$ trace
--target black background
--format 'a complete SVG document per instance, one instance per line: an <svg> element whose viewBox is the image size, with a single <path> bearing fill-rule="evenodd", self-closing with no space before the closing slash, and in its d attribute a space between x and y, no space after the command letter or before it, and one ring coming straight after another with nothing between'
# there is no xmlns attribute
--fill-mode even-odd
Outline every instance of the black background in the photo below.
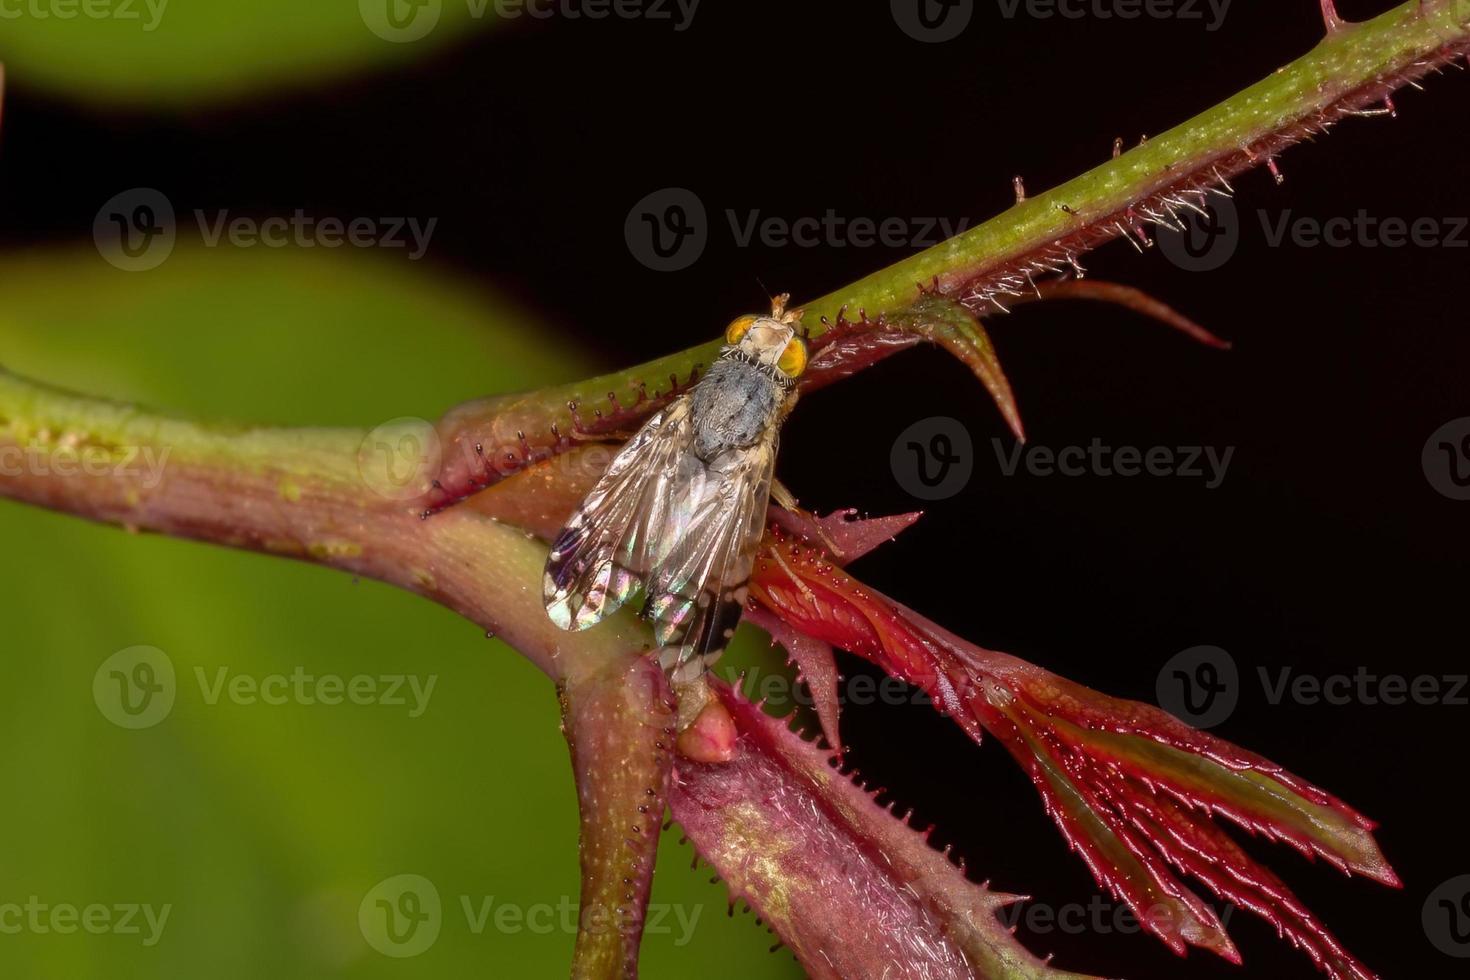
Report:
<svg viewBox="0 0 1470 980"><path fill-rule="evenodd" d="M974 437L976 473L962 495L927 506L923 523L857 567L859 576L964 635L1112 693L1152 701L1159 669L1175 652L1204 643L1230 650L1244 677L1239 709L1214 731L1286 765L1384 823L1378 838L1407 885L1400 893L1308 863L1288 849L1255 846L1361 958L1390 978L1464 976L1464 963L1435 952L1419 923L1423 900L1440 881L1470 871L1462 805L1468 706L1270 704L1255 673L1260 666L1322 676L1359 670L1415 676L1465 673L1466 508L1436 493L1421 470L1420 450L1435 428L1470 413L1462 372L1470 354L1463 313L1467 248L1269 247L1256 214L1449 218L1470 214L1470 188L1463 179L1470 77L1454 70L1398 97L1399 118L1356 120L1283 156L1284 186L1257 172L1235 181L1244 226L1238 251L1220 270L1197 274L1115 242L1085 260L1091 275L1144 287L1236 342L1229 354L1204 348L1125 312L1078 303L1031 307L990 323L1035 445L1234 446L1228 477L1216 491L1193 479L1002 476L991 439L1008 439L996 412L965 369L934 350L910 353L805 401L786 429L780 474L808 506L887 512L916 508L890 472L889 449L902 429L927 416L955 416ZM609 367L640 361L708 337L736 313L764 305L763 286L813 298L904 256L910 248L737 246L724 214L982 220L1009 206L1013 174L1042 190L1102 162L1115 138L1162 132L1307 51L1323 30L1313 0L1235 0L1218 31L1197 20L1004 19L995 0L979 0L968 31L950 44L918 44L897 28L886 4L703 2L688 31L651 21L520 22L478 36L423 63L320 90L191 115L94 114L48 100L11 80L0 169L0 236L8 247L86 236L99 203L127 186L165 186L178 209L439 217L428 259L538 308L567 343L597 351ZM1096 888L1045 817L1027 780L995 744L978 750L924 707L849 707L844 721L858 768L940 826L977 874L1055 905L1087 901ZM1241 971L1198 951L1182 962L1147 936L1045 934L1030 941L1069 968L1130 977L1311 977L1310 963L1243 912L1231 924L1247 966ZM644 194L670 185L694 189L711 214L710 245L689 269L660 274L637 263L624 241L624 217ZM1351 18L1386 10L1380 2L1341 4Z"/></svg>

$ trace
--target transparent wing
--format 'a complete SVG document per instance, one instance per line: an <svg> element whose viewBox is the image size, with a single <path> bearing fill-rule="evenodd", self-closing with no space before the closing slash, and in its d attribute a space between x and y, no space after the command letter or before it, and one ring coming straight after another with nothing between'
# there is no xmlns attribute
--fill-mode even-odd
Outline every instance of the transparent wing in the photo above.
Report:
<svg viewBox="0 0 1470 980"><path fill-rule="evenodd" d="M652 417L621 450L553 543L543 577L543 599L550 619L562 630L582 630L590 627L622 606L650 569L650 535L658 535L660 526L650 518L664 510L683 457L691 454L692 428L689 398L678 399Z"/></svg>
<svg viewBox="0 0 1470 980"><path fill-rule="evenodd" d="M749 448L728 450L707 463L691 453L680 459L668 496L655 505L662 509L644 539L649 573L643 614L652 621L663 665L676 680L690 680L702 673L722 653L743 613L755 556L763 531L777 449L775 429Z"/></svg>

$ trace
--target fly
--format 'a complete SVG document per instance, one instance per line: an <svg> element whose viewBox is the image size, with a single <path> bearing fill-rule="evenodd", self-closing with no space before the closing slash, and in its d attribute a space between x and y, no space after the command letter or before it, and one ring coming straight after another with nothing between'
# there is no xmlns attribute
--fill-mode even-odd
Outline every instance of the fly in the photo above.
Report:
<svg viewBox="0 0 1470 980"><path fill-rule="evenodd" d="M780 427L797 400L797 380L807 367L807 346L797 331L802 311L787 311L785 294L774 298L770 316L746 315L734 320L726 330L725 344L705 377L650 418L618 454L555 539L545 569L542 592L549 617L562 630L588 629L623 605L641 587L644 593L641 615L652 623L661 664L678 687L697 681L725 649L741 617L773 487ZM778 502L787 496L777 485Z"/></svg>

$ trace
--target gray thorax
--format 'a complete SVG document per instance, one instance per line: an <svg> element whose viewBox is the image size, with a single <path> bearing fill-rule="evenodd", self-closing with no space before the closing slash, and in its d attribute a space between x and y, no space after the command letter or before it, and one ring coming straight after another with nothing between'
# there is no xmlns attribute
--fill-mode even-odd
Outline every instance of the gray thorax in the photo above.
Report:
<svg viewBox="0 0 1470 980"><path fill-rule="evenodd" d="M692 393L692 414L696 454L707 461L725 450L743 448L753 445L766 430L778 422L781 406L793 384L773 367L768 368L743 358L737 349L727 347Z"/></svg>

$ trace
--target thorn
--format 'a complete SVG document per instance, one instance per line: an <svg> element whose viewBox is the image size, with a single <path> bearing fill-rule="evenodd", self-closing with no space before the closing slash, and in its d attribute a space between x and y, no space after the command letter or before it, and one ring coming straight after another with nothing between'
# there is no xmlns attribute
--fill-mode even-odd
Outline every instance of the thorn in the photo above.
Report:
<svg viewBox="0 0 1470 980"><path fill-rule="evenodd" d="M1026 201L1026 193L1022 176L1016 175L1013 179L1013 188L1015 195L1015 201L1018 205Z"/></svg>
<svg viewBox="0 0 1470 980"><path fill-rule="evenodd" d="M1123 137L1116 137L1112 146L1112 158L1116 159L1122 155L1124 142Z"/></svg>
<svg viewBox="0 0 1470 980"><path fill-rule="evenodd" d="M1275 181L1278 186L1284 184L1285 179L1279 168L1275 158L1274 157L1267 160L1267 166Z"/></svg>
<svg viewBox="0 0 1470 980"><path fill-rule="evenodd" d="M1327 33L1331 35L1343 29L1346 25L1337 12L1335 5L1335 0L1320 0L1322 14Z"/></svg>
<svg viewBox="0 0 1470 980"><path fill-rule="evenodd" d="M1125 238L1141 255L1143 250L1139 244L1127 230L1123 226L1120 221L1114 225L1121 236Z"/></svg>
<svg viewBox="0 0 1470 980"><path fill-rule="evenodd" d="M1188 208L1208 219L1209 213L1199 206L1181 198L1175 201L1180 206Z"/></svg>

